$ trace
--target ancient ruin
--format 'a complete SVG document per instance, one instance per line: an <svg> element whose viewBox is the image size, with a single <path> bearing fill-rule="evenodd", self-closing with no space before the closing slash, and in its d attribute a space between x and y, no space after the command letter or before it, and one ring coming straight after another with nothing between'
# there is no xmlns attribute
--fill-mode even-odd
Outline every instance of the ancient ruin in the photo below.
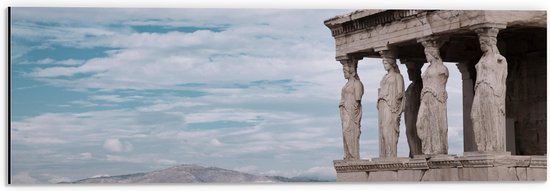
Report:
<svg viewBox="0 0 550 191"><path fill-rule="evenodd" d="M396 63L395 56L387 50L382 50L380 53L383 59L383 63L384 67L387 72L380 83L380 87L378 90L378 98L377 105L379 120L379 128L380 158L397 158L397 147L399 132L399 127L401 114L404 108L405 101L404 94L404 85L403 78Z"/></svg>
<svg viewBox="0 0 550 191"><path fill-rule="evenodd" d="M344 76L348 81L342 90L341 96L341 100L339 105L342 124L344 147L344 151L345 155L344 160L359 160L359 145L360 129L362 112L361 101L363 94L363 85L358 76L357 71L357 60L342 60Z"/></svg>
<svg viewBox="0 0 550 191"><path fill-rule="evenodd" d="M546 11L400 10L360 10L326 20L325 24L331 31L336 43L336 59L342 63L348 82L343 89L340 106L344 139L344 159L334 161L338 181L488 181L502 180L507 181L546 180L546 124L546 76ZM381 81L380 87L364 87L365 89L378 88L379 92L377 105L379 121L379 158L367 159L359 157L359 144L361 121L361 97L363 93L363 86L355 72L362 68L356 64L365 57L380 58L387 73ZM462 75L464 153L448 153L447 94L446 87L450 69L458 69ZM400 116L403 111L405 115L406 135L409 146L409 157L397 157L397 148ZM411 84L405 92L402 75L396 65L398 59L400 64L406 64ZM455 64L457 68L447 68L451 64ZM424 72L420 72L423 65L427 68Z"/></svg>

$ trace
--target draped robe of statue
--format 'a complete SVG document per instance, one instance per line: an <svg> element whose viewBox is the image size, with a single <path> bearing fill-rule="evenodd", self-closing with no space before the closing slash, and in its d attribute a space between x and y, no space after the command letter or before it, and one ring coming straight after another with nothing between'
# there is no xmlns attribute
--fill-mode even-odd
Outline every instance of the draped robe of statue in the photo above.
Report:
<svg viewBox="0 0 550 191"><path fill-rule="evenodd" d="M507 66L507 61L498 51L496 45L496 34L494 34L495 37L480 37L480 44L484 53L479 61L475 66L477 73L475 85L475 93L472 105L471 115L472 119L472 126L474 130L474 136L478 151L490 151L505 152L505 102L506 88Z"/></svg>
<svg viewBox="0 0 550 191"><path fill-rule="evenodd" d="M447 134L448 130L447 113L447 93L445 88L449 74L447 67L443 65L441 58L439 56L439 50L425 50L426 55L430 64L422 76L423 86L421 94L421 102L416 123L418 135L421 141L423 154L447 154L448 150Z"/></svg>
<svg viewBox="0 0 550 191"><path fill-rule="evenodd" d="M348 70L355 70L357 69L349 66L346 70L346 66L344 66L344 73L348 72L349 77L345 77L349 80L342 89L340 105L339 105L342 124L343 135L344 149L344 160L359 160L359 142L362 112L361 99L364 92L363 84L359 79L355 72Z"/></svg>
<svg viewBox="0 0 550 191"><path fill-rule="evenodd" d="M399 133L400 117L403 110L405 101L404 94L404 83L402 75L398 71L397 66L393 63L383 63L386 64L390 64L394 69L389 69L387 74L383 78L380 84L380 88L378 94L378 100L377 105L379 121L379 134L380 158L393 158L397 157L397 146Z"/></svg>
<svg viewBox="0 0 550 191"><path fill-rule="evenodd" d="M409 157L413 157L414 155L418 155L422 154L422 149L421 142L418 136L416 124L417 120L418 112L420 105L420 98L423 85L420 75L420 66L409 69L409 77L412 82L407 88L405 92L406 98L406 102L404 112L404 118L406 127L406 131L407 139L409 147Z"/></svg>

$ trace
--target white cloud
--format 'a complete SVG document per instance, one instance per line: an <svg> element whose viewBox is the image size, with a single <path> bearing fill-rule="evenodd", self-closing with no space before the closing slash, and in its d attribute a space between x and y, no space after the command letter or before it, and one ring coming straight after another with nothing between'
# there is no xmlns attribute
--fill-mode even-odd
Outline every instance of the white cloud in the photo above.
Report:
<svg viewBox="0 0 550 191"><path fill-rule="evenodd" d="M156 163L163 165L176 165L177 163L178 162L174 160L164 159L158 159L157 161L156 159Z"/></svg>
<svg viewBox="0 0 550 191"><path fill-rule="evenodd" d="M88 101L76 100L74 101L70 101L69 103L73 105L76 105L84 107L91 107L100 106L100 104L95 103ZM63 105L66 106L71 106L69 105Z"/></svg>
<svg viewBox="0 0 550 191"><path fill-rule="evenodd" d="M56 60L54 60L50 58L46 58L41 60L36 61L37 64L49 64L54 62Z"/></svg>
<svg viewBox="0 0 550 191"><path fill-rule="evenodd" d="M37 183L37 179L36 179L31 176L30 176L28 172L22 172L12 177L12 183L17 184L30 184Z"/></svg>
<svg viewBox="0 0 550 191"><path fill-rule="evenodd" d="M72 66L84 64L85 60L73 59L57 60L47 57L49 58L46 58L34 61L25 61L18 63L21 64L31 64L50 65L59 65Z"/></svg>
<svg viewBox="0 0 550 191"><path fill-rule="evenodd" d="M49 68L41 69L41 68L36 70L32 75L38 77L58 77L71 76L75 74L75 72L74 71L78 68L76 67L51 67Z"/></svg>
<svg viewBox="0 0 550 191"><path fill-rule="evenodd" d="M87 152L85 153L80 153L80 158L84 160L90 159L94 157L93 156L91 153Z"/></svg>
<svg viewBox="0 0 550 191"><path fill-rule="evenodd" d="M103 145L103 148L109 152L116 153L126 152L130 152L133 151L133 146L131 143L124 141L126 142L122 142L118 139L114 138L109 138L111 139L106 139Z"/></svg>
<svg viewBox="0 0 550 191"><path fill-rule="evenodd" d="M213 139L209 142L214 146L220 146L224 144L222 143L217 139Z"/></svg>
<svg viewBox="0 0 550 191"><path fill-rule="evenodd" d="M114 162L131 163L138 163L138 164L150 162L150 160L145 158L135 157L129 157L117 155L109 155L109 154L104 157L106 157L105 160L107 161Z"/></svg>
<svg viewBox="0 0 550 191"><path fill-rule="evenodd" d="M258 168L256 166L252 165L247 165L249 166L245 166L234 168L233 169L233 170L246 173L252 173L254 174Z"/></svg>
<svg viewBox="0 0 550 191"><path fill-rule="evenodd" d="M218 121L223 120L233 121L252 122L256 121L258 117L262 115L261 113L257 113L250 111L242 111L230 109L216 109L200 113L193 113L185 116L185 121L188 123L201 123Z"/></svg>
<svg viewBox="0 0 550 191"><path fill-rule="evenodd" d="M108 174L96 174L98 175L94 175L89 178L95 178L106 177L110 177L110 175Z"/></svg>
<svg viewBox="0 0 550 191"><path fill-rule="evenodd" d="M53 183L56 184L54 183L67 182L71 182L71 179L67 177L55 176L48 180L49 183Z"/></svg>
<svg viewBox="0 0 550 191"><path fill-rule="evenodd" d="M201 103L196 101L184 100L180 99L182 98L174 98L176 99L172 99L169 101L163 100L159 100L159 101L152 105L143 106L136 109L139 111L148 112L153 112L166 111L174 109L180 107L187 108L199 106L205 106L209 104L205 103Z"/></svg>
<svg viewBox="0 0 550 191"><path fill-rule="evenodd" d="M102 9L101 14L89 9L21 9L14 18L28 21L14 22L12 33L28 39L52 39L39 46L45 49L55 45L77 48L107 47L117 49L108 51L105 56L88 59L72 58L61 60L46 58L38 61L44 63L26 75L52 86L90 93L89 97L66 103L83 107L84 111L75 112L44 113L12 121L12 141L36 152L41 144L57 144L60 150L82 146L99 149L79 154L78 158L137 164L172 165L177 161L190 162L197 161L207 163L241 166L230 161L240 161L242 156L260 155L274 159L259 162L246 157L248 166L237 168L246 171L264 171L263 166L278 166L268 174L289 176L312 175L332 176L333 168L324 164L312 164L312 161L330 161L341 156L342 149L341 130L337 106L344 81L340 63L334 60L334 43L329 31L321 21L335 14L331 12L324 14L315 11L295 12L286 10L236 11L225 10L210 11L170 9L141 11L130 9ZM365 86L363 129L361 151L363 157L377 157L377 139L366 138L377 133L377 117L368 115L377 109L366 104L376 102L379 83L385 72L379 59L364 59L359 66L359 74ZM174 26L227 26L223 32L202 31L191 33L178 32L162 33L137 33L128 27L143 24ZM158 89L169 90L190 90L204 92L205 96L190 98L177 95L127 96L117 94L117 90L135 90L140 93ZM218 129L188 129L189 124L215 122L222 120L255 123L252 127ZM259 80L275 80L290 79L288 85L296 90L289 91L282 84L265 84L260 86L244 88L233 86ZM449 98L459 97L460 83L448 81ZM63 23L63 27L41 26L28 22L33 20L48 20ZM128 101L141 101L135 108L116 109L114 104ZM450 121L449 138L455 140L461 125ZM305 169L291 171L284 161L300 161ZM193 82L204 83L204 86L188 87L179 85ZM406 145L401 138L399 152L408 154ZM114 106L108 110L90 111L96 106ZM103 173L118 174L114 169L101 169ZM450 150L460 150L456 144L450 140ZM456 110L458 106L449 100L449 110ZM132 152L134 146L151 154ZM407 86L406 69L400 65ZM114 23L123 28L106 27ZM160 154L170 159L157 159ZM111 154L102 156L103 149ZM49 164L59 162L50 158ZM332 104L332 109L324 106Z"/></svg>
<svg viewBox="0 0 550 191"><path fill-rule="evenodd" d="M14 136L14 140L24 142L24 143L37 145L42 144L47 144L45 145L52 144L63 144L68 142L60 138L54 137L36 137L32 138L28 137L22 137ZM19 133L14 133L14 135L17 135ZM18 138L15 138L16 137Z"/></svg>
<svg viewBox="0 0 550 191"><path fill-rule="evenodd" d="M79 88L123 89L125 88L142 89L174 88L177 84L196 81L211 82L295 78L319 80L313 76L339 65L332 56L334 51L330 43L330 33L321 23L329 14L323 14L318 11L304 11L300 13L293 11L271 10L261 11L229 11L237 14L224 15L225 20L232 23L226 31L216 32L203 30L192 33L177 32L161 33L138 33L131 31L109 31L105 28L93 30L86 26L58 28L52 26L42 27L48 29L41 34L55 39L48 43L62 43L66 46L92 46L111 47L120 49L110 53L107 57L91 59L76 67L57 67L39 68L30 74L35 77L57 85ZM220 22L217 18L220 14L197 11L177 13L177 11L167 13L163 10L163 15L172 15L176 20L190 17L192 26L200 26L210 22ZM27 23L23 25L15 25L20 30L26 30L29 25L33 27L28 33L13 33L23 36L37 36L32 31L40 31L41 27ZM77 74L94 74L83 78L68 80L56 78L66 76L73 76ZM131 13L134 19L130 22L140 22L139 17ZM304 30L303 33L292 33L290 29ZM256 21L258 15L264 17L261 24ZM33 17L23 12L20 17ZM67 33L71 35L72 41L67 40ZM168 23L175 19L161 19ZM305 13L309 17L297 17ZM63 10L60 12L71 12L71 10ZM92 22L86 17L86 23ZM274 26L282 30L273 30ZM197 17L197 15L207 15L204 17ZM201 14L189 14L195 12ZM323 36L327 38L315 38Z"/></svg>
<svg viewBox="0 0 550 191"><path fill-rule="evenodd" d="M313 176L328 177L335 178L336 172L333 166L316 166L307 170L300 175L303 176Z"/></svg>
<svg viewBox="0 0 550 191"><path fill-rule="evenodd" d="M62 60L55 63L62 65L80 65L84 63L84 60L70 59L65 59L67 60Z"/></svg>
<svg viewBox="0 0 550 191"><path fill-rule="evenodd" d="M124 98L120 96L116 95L99 95L95 96L91 96L91 99L96 100L111 102L119 103L129 101L133 99L129 98Z"/></svg>

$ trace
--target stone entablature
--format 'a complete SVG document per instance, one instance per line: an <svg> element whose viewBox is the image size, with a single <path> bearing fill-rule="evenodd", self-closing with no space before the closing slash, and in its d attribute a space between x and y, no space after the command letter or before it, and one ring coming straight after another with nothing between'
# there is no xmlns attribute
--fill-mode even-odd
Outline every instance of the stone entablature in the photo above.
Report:
<svg viewBox="0 0 550 191"><path fill-rule="evenodd" d="M462 156L457 156L441 155L428 158L422 155L411 158L398 158L394 160L359 160L355 161L339 160L333 161L337 174L337 181L379 181L383 180L388 181L473 181L490 180L513 181L535 181L546 180L546 156L520 156L505 154L492 154L472 152ZM442 175L440 176L425 176L433 173Z"/></svg>
<svg viewBox="0 0 550 191"><path fill-rule="evenodd" d="M432 35L441 35L464 32L474 25L490 23L502 24L508 27L521 26L529 26L546 27L546 11L501 11L447 10L390 10L386 11L376 10L360 10L346 15L332 18L325 21L325 25L331 30L332 34L336 41L336 58L338 59L349 54L364 52L375 48L395 44L405 43L408 41ZM379 55L371 51L366 57L379 57Z"/></svg>
<svg viewBox="0 0 550 191"><path fill-rule="evenodd" d="M428 11L424 10L400 10L388 11L376 10L372 10L369 12L359 11L342 17L338 17L328 20L327 20L326 24L330 24L334 23L336 27L332 27L331 30L332 36L338 36L344 34L348 34L364 29L378 25L381 25L392 22L396 20L405 19L409 17L419 15L417 14ZM359 18L361 16L370 16L366 17ZM354 19L354 17L358 18L360 19Z"/></svg>
<svg viewBox="0 0 550 191"><path fill-rule="evenodd" d="M400 170L421 169L425 170L429 169L446 168L471 168L494 167L518 167L541 168L547 168L546 156L529 156L507 155L502 156L494 155L473 155L471 156L452 156L440 158L399 158L395 160L382 161L370 160L359 160L355 161L337 160L333 161L335 168L338 173L347 172L362 172L396 170Z"/></svg>

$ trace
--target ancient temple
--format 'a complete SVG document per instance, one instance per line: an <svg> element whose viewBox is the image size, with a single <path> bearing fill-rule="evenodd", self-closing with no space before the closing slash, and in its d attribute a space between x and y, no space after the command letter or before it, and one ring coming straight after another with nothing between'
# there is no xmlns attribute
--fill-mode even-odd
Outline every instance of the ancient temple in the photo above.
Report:
<svg viewBox="0 0 550 191"><path fill-rule="evenodd" d="M546 26L546 11L398 10L359 10L354 12L329 19L324 22L331 31L336 43L336 60L343 64L345 73L356 74L353 70L361 70L357 63L365 57L380 58L387 72L379 87L360 87L365 89L374 88L379 90L378 108L379 118L380 157L371 159L359 158L357 141L345 142L359 138L360 119L350 117L361 112L345 108L361 108L360 99L351 95L355 90L347 84L361 84L358 78L349 80L342 92L342 98L341 111L348 111L342 118L343 129L352 129L344 134L344 146L348 149L343 160L334 160L338 181L487 181L502 180L507 181L546 180L547 101ZM462 75L464 153L448 153L447 126L447 93L445 88L451 67L457 67ZM407 136L410 150L410 157L396 157L397 136ZM410 87L402 87L403 79L395 64L397 60L408 68ZM405 115L406 132L394 132L401 115ZM420 72L422 67L427 67L424 73Z"/></svg>

